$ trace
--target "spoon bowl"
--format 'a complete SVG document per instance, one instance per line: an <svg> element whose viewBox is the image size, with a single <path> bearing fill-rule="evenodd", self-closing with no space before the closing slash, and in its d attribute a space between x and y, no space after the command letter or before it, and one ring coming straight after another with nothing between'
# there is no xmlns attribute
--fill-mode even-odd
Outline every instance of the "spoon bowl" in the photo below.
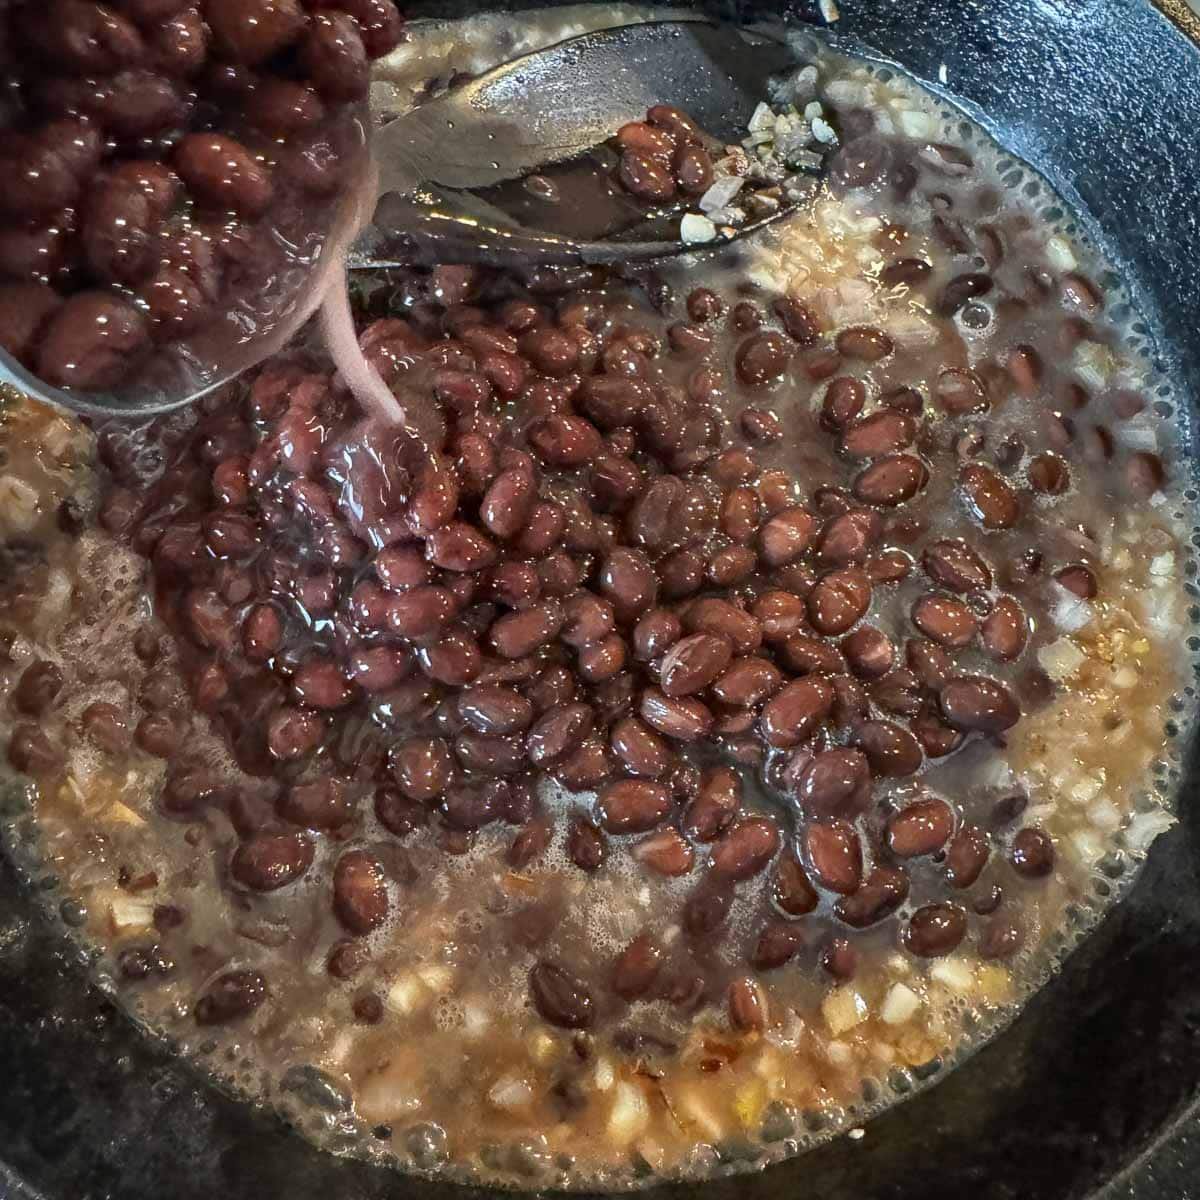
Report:
<svg viewBox="0 0 1200 1200"><path fill-rule="evenodd" d="M409 111L377 131L372 148L380 171L380 197L373 224L358 244L350 266L366 268L393 266L416 259L481 263L498 266L603 264L665 258L704 246L647 234L643 211L632 216L615 204L598 213L589 202L598 194L596 163L587 156L627 122L641 120L650 106L664 103L687 111L705 131L724 142L739 143L758 104L767 98L768 78L798 65L785 43L760 34L698 20L652 22L591 32L517 58ZM548 168L559 183L577 182L574 204L540 205L519 182ZM793 212L795 204L782 204L776 212L738 227L735 237L742 237ZM555 228L538 227L532 221L553 215Z"/></svg>

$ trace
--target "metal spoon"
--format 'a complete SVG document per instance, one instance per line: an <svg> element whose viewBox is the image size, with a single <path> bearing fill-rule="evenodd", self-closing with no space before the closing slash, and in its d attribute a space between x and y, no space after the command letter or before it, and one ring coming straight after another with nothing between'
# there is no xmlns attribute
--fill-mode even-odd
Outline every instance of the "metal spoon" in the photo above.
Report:
<svg viewBox="0 0 1200 1200"><path fill-rule="evenodd" d="M688 20L644 23L587 33L506 63L392 121L374 134L373 149L380 171L380 199L371 228L360 238L351 266L383 267L419 258L510 266L618 263L666 257L699 248L679 241L677 219L670 241L645 221L643 207L615 196L598 209L577 201L599 197L595 165L584 157L626 122L643 119L649 106L668 103L689 113L703 129L725 142L739 142L758 103L766 98L768 77L798 66L795 56L781 41L728 25ZM558 183L578 183L567 203L539 204L525 188L503 186L549 169ZM739 238L785 216L795 206L783 205L776 212L738 228ZM557 229L529 225L538 217L551 220Z"/></svg>
<svg viewBox="0 0 1200 1200"><path fill-rule="evenodd" d="M503 185L576 160L608 139L625 122L641 118L652 104L670 104L689 112L703 129L727 142L739 141L771 75L797 66L795 57L781 41L728 26L696 21L666 21L621 27L585 34L516 59L411 110L373 133L372 152L378 175L375 216L347 258L350 268L387 268L418 259L528 266L611 263L660 258L697 248L675 240L639 238L639 223L596 237L597 216L571 206L554 215L559 228L552 232L525 227ZM198 360L199 385L185 391L136 383L106 392L75 392L48 386L0 349L0 382L85 416L149 416L186 405L278 351L313 314L345 249L364 225L361 187L341 207L305 294L271 328ZM749 234L792 210L783 204L775 214L741 226L736 236Z"/></svg>

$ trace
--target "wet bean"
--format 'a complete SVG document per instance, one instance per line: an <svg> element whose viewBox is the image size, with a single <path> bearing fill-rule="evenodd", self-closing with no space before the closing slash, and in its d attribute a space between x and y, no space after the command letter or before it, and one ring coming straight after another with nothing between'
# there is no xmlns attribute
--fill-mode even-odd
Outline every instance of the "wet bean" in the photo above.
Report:
<svg viewBox="0 0 1200 1200"><path fill-rule="evenodd" d="M837 820L828 822L813 822L806 826L801 836L804 853L811 874L821 888L842 895L850 895L858 889L862 882L863 867L861 842L853 826L844 821Z"/></svg>

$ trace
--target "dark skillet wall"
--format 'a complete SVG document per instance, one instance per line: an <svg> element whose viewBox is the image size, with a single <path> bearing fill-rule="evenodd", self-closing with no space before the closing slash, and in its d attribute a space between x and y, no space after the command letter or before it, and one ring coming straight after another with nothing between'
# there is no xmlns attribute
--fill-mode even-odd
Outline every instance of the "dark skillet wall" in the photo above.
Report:
<svg viewBox="0 0 1200 1200"><path fill-rule="evenodd" d="M1194 757L1180 825L1156 844L1149 867L1128 898L1008 1033L931 1092L870 1125L862 1142L841 1141L762 1175L669 1192L722 1200L964 1200L1065 1200L1099 1193L1162 1200L1182 1198L1200 1175L1200 1150L1185 1129L1152 1148L1173 1121L1189 1128L1200 1067L1200 832ZM1108 231L1108 249L1128 270L1177 353L1179 377L1191 395L1200 394L1200 196L1196 129L1200 122L1200 58L1156 12L1138 0L888 0L866 5L845 0L839 27L929 77L944 63L948 88L987 111L1007 146L1043 169ZM193 1081L188 1073L145 1042L57 956L53 936L19 920L27 905L8 866L0 861L0 1200L43 1194L46 1200L352 1200L467 1197L462 1189L430 1187L319 1154L266 1118L252 1115ZM417 15L477 12L477 5L417 5ZM707 11L746 18L781 9L740 5Z"/></svg>

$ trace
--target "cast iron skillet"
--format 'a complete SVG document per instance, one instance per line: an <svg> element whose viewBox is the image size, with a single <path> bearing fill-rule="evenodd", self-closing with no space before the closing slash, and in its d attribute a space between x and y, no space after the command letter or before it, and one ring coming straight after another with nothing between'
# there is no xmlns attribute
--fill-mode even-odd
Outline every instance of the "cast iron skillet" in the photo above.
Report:
<svg viewBox="0 0 1200 1200"><path fill-rule="evenodd" d="M1200 1172L1200 876L1200 807L1194 802L1200 764L1192 746L1180 796L1182 822L1154 845L1148 866L1128 896L1006 1033L936 1087L870 1124L861 1140L842 1139L761 1174L657 1192L714 1200L817 1196L824 1200L958 1199L1182 1198ZM843 0L839 32L854 35L979 108L1009 148L1043 170L1062 193L1095 218L1158 327L1185 394L1200 395L1200 165L1194 140L1200 117L1200 54L1181 32L1144 0ZM58 935L29 919L33 906L0 860L0 1200L379 1200L409 1196L432 1200L471 1196L465 1189L432 1185L319 1153L272 1119L227 1100L147 1042L67 964ZM782 11L779 5L737 4L735 8L704 6L711 14L745 20ZM434 2L416 15L461 15L472 10L468 1ZM787 15L812 20L817 14L799 6Z"/></svg>

